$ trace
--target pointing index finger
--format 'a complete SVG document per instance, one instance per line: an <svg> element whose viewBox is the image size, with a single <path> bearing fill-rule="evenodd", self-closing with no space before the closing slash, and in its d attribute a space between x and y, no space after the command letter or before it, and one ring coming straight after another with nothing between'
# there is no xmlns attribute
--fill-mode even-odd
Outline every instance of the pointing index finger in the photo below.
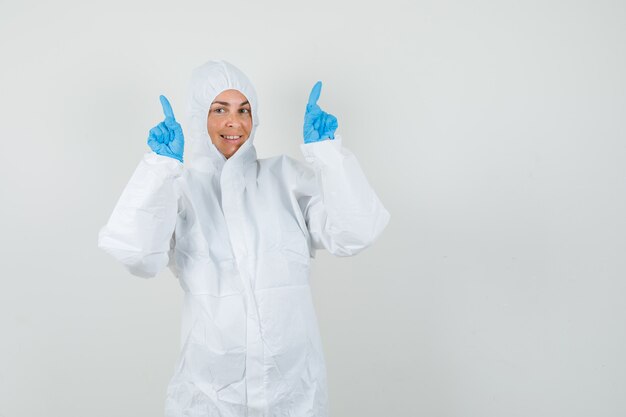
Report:
<svg viewBox="0 0 626 417"><path fill-rule="evenodd" d="M308 102L307 104L310 105L315 105L317 102L319 98L321 93L322 83L321 81L318 81L311 90Z"/></svg>
<svg viewBox="0 0 626 417"><path fill-rule="evenodd" d="M166 120L175 120L174 114L171 106L169 102L165 96L161 95L160 96L159 98L161 103Z"/></svg>

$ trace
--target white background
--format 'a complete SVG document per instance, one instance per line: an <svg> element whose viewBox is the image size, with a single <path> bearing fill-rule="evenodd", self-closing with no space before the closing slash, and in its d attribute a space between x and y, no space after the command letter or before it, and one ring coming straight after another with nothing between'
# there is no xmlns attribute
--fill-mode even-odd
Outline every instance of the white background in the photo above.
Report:
<svg viewBox="0 0 626 417"><path fill-rule="evenodd" d="M106 221L127 180L147 148L147 131L163 118L157 95L167 94L177 115L184 116L187 82L192 69L209 59L228 59L248 74L259 92L261 125L255 140L260 158L283 152L300 158L301 125L308 92L318 78L324 82L320 105L338 118L344 143L357 157L393 218L378 243L357 257L338 259L321 252L314 266L312 281L328 365L332 416L553 417L626 416L626 2L616 1L320 1L302 3L294 1L101 1L23 2L0 0L0 98L1 140L0 417L137 417L162 415L165 389L177 358L181 292L169 270L152 280L135 279L96 246L97 231Z"/></svg>

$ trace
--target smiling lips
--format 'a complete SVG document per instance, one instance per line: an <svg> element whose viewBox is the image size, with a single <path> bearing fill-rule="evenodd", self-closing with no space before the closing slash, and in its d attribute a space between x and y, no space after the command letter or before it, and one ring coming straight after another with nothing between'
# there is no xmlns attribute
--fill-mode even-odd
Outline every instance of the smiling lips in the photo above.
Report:
<svg viewBox="0 0 626 417"><path fill-rule="evenodd" d="M241 136L243 135L219 135L223 138L230 141L235 141L243 137Z"/></svg>

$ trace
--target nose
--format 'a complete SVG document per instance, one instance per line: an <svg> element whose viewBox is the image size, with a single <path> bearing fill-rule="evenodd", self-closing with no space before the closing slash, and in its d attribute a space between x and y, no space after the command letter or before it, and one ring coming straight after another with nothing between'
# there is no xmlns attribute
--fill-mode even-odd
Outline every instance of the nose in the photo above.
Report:
<svg viewBox="0 0 626 417"><path fill-rule="evenodd" d="M235 115L231 113L228 117L226 121L226 125L229 127L235 127L239 126L239 123L237 119L236 115Z"/></svg>

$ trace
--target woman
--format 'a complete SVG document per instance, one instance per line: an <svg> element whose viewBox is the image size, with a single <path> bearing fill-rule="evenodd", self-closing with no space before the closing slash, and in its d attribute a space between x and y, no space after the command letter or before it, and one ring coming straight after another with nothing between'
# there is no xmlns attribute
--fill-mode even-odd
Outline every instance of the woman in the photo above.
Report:
<svg viewBox="0 0 626 417"><path fill-rule="evenodd" d="M367 181L354 156L341 145L341 138L334 135L337 120L316 106L322 84L316 84L309 99L305 119L305 142L301 147L308 164L283 156L257 160L253 140L259 122L257 96L251 83L241 71L225 61L210 61L194 71L191 83L189 131L184 134L166 98L161 97L166 119L150 131L148 142L153 151L146 154L127 185L106 226L100 232L98 245L118 259L136 276L153 277L168 264L184 289L180 359L167 391L166 416L265 416L323 417L328 415L326 373L323 355L309 284L310 258L322 247L339 256L352 256L371 244L385 227L390 217ZM184 139L189 141L183 162Z"/></svg>

